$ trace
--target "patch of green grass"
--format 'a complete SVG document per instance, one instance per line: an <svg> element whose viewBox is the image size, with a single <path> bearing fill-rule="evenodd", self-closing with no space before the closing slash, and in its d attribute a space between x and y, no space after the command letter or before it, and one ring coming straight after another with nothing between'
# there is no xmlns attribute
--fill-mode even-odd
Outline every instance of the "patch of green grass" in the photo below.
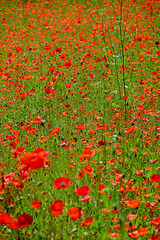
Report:
<svg viewBox="0 0 160 240"><path fill-rule="evenodd" d="M0 7L2 14L1 26L2 24L0 59L1 67L0 96L1 102L0 169L0 238L9 240L16 239L113 239L159 239L158 225L159 217L159 183L160 179L159 170L159 79L159 44L157 20L158 14L158 1L143 1L139 3L132 1L56 1L30 1L10 2L2 1ZM77 194L77 189L82 187L89 187L89 193L84 190ZM54 183L59 180L59 190Z"/></svg>

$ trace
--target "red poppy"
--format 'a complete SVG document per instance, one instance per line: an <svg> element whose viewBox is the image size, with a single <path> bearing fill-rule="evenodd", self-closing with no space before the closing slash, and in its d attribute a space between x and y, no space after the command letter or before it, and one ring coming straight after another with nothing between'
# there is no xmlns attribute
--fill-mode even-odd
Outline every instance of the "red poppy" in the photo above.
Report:
<svg viewBox="0 0 160 240"><path fill-rule="evenodd" d="M76 178L80 179L78 178L83 178L85 174L84 172L80 172L76 177Z"/></svg>
<svg viewBox="0 0 160 240"><path fill-rule="evenodd" d="M104 130L106 127L106 123L102 124L104 125L96 124L97 125L97 129L100 130Z"/></svg>
<svg viewBox="0 0 160 240"><path fill-rule="evenodd" d="M122 155L123 151L123 150L119 148L119 149L116 150L116 152L120 155Z"/></svg>
<svg viewBox="0 0 160 240"><path fill-rule="evenodd" d="M97 146L100 147L101 145L105 145L105 143L103 139L99 139L98 143L97 141Z"/></svg>
<svg viewBox="0 0 160 240"><path fill-rule="evenodd" d="M25 153L21 156L21 160L20 158L22 164L26 165L27 170L33 170L41 168L45 166L47 162L50 162L50 160L45 157L47 157L49 153L48 151L44 151L43 147L38 149L30 153Z"/></svg>
<svg viewBox="0 0 160 240"><path fill-rule="evenodd" d="M84 219L86 220L81 221L81 226L90 226L94 221L95 220L91 217L89 218Z"/></svg>
<svg viewBox="0 0 160 240"><path fill-rule="evenodd" d="M59 189L63 188L67 188L68 186L72 184L72 182L66 177L59 177L61 178L57 178L54 182L54 188L58 190Z"/></svg>
<svg viewBox="0 0 160 240"><path fill-rule="evenodd" d="M160 236L156 235L152 236L148 239L151 240L160 240Z"/></svg>
<svg viewBox="0 0 160 240"><path fill-rule="evenodd" d="M84 148L84 151L83 149L82 155L79 156L80 160L82 160L84 158L89 158L93 156L94 156L96 151L89 148Z"/></svg>
<svg viewBox="0 0 160 240"><path fill-rule="evenodd" d="M117 159L113 158L109 160L108 163L108 164L112 165L115 164L116 160Z"/></svg>
<svg viewBox="0 0 160 240"><path fill-rule="evenodd" d="M67 212L72 220L75 221L80 218L81 218L82 214L83 216L83 211L80 209L76 207L72 208L71 208L67 210Z"/></svg>
<svg viewBox="0 0 160 240"><path fill-rule="evenodd" d="M101 184L98 186L100 190L102 190L106 188L105 184Z"/></svg>
<svg viewBox="0 0 160 240"><path fill-rule="evenodd" d="M155 225L160 225L160 217L156 217L158 218L153 218L151 219L151 223L153 223Z"/></svg>
<svg viewBox="0 0 160 240"><path fill-rule="evenodd" d="M25 148L17 148L15 151L15 152L17 155L21 155L23 152L24 154Z"/></svg>
<svg viewBox="0 0 160 240"><path fill-rule="evenodd" d="M153 159L148 162L151 162L153 164L158 160L155 159Z"/></svg>
<svg viewBox="0 0 160 240"><path fill-rule="evenodd" d="M4 213L2 209L2 212L0 214L0 225L3 225L4 223L4 225L8 224L11 220L11 218L8 213Z"/></svg>
<svg viewBox="0 0 160 240"><path fill-rule="evenodd" d="M137 208L139 206L139 202L140 201L131 199L127 201L125 201L125 205L126 205L131 208Z"/></svg>
<svg viewBox="0 0 160 240"><path fill-rule="evenodd" d="M121 97L124 99L128 99L128 96L123 96L125 97Z"/></svg>
<svg viewBox="0 0 160 240"><path fill-rule="evenodd" d="M36 200L29 206L35 209L37 209L41 207L42 203L42 202L37 199L38 200Z"/></svg>
<svg viewBox="0 0 160 240"><path fill-rule="evenodd" d="M97 187L99 187L99 189L98 193L100 194L104 194L106 192L105 189L106 188L105 184L101 184Z"/></svg>
<svg viewBox="0 0 160 240"><path fill-rule="evenodd" d="M76 194L80 196L86 196L90 191L89 187L87 186L83 186L81 187L77 187L75 191Z"/></svg>
<svg viewBox="0 0 160 240"><path fill-rule="evenodd" d="M51 45L46 45L42 48L47 51L51 50Z"/></svg>
<svg viewBox="0 0 160 240"><path fill-rule="evenodd" d="M76 127L80 130L82 130L84 127L85 126L81 123L79 123Z"/></svg>
<svg viewBox="0 0 160 240"><path fill-rule="evenodd" d="M88 174L92 174L94 170L93 169L91 166L85 166L84 168L83 166L83 171L87 173Z"/></svg>
<svg viewBox="0 0 160 240"><path fill-rule="evenodd" d="M115 175L115 179L117 180L121 180L119 179L123 178L123 175L121 174L116 173Z"/></svg>
<svg viewBox="0 0 160 240"><path fill-rule="evenodd" d="M72 84L73 83L67 83L65 87L68 88L70 88Z"/></svg>
<svg viewBox="0 0 160 240"><path fill-rule="evenodd" d="M53 72L55 68L56 67L52 66L49 68L49 71Z"/></svg>
<svg viewBox="0 0 160 240"><path fill-rule="evenodd" d="M96 76L92 73L90 73L89 76L90 78L94 78Z"/></svg>
<svg viewBox="0 0 160 240"><path fill-rule="evenodd" d="M61 53L62 49L58 47L57 46L56 51L57 53Z"/></svg>
<svg viewBox="0 0 160 240"><path fill-rule="evenodd" d="M64 65L65 67L69 67L73 65L72 64L69 60L68 62L65 62Z"/></svg>
<svg viewBox="0 0 160 240"><path fill-rule="evenodd" d="M127 218L127 220L132 220L137 218L137 215L135 214L131 214L129 215L128 213Z"/></svg>
<svg viewBox="0 0 160 240"><path fill-rule="evenodd" d="M28 214L23 214L19 216L18 219L18 220L11 221L9 224L9 227L12 229L18 229L27 227L27 226L32 224L33 220L33 217Z"/></svg>
<svg viewBox="0 0 160 240"><path fill-rule="evenodd" d="M160 51L159 49L156 53L159 57L160 55Z"/></svg>
<svg viewBox="0 0 160 240"><path fill-rule="evenodd" d="M156 174L155 174L150 177L150 181L155 182L159 182L160 180L160 175Z"/></svg>
<svg viewBox="0 0 160 240"><path fill-rule="evenodd" d="M51 203L50 209L52 213L54 216L58 216L62 214L64 206L65 206L65 203L64 202L60 200L56 200L52 205Z"/></svg>
<svg viewBox="0 0 160 240"><path fill-rule="evenodd" d="M124 133L132 133L134 131L134 127L130 127L124 131L126 132Z"/></svg>
<svg viewBox="0 0 160 240"><path fill-rule="evenodd" d="M51 87L48 85L44 87L44 89L46 93L47 94L51 94L52 92Z"/></svg>
<svg viewBox="0 0 160 240"><path fill-rule="evenodd" d="M91 198L91 196L85 196L79 200L82 202L88 202Z"/></svg>
<svg viewBox="0 0 160 240"><path fill-rule="evenodd" d="M40 143L44 143L47 139L47 137L44 137L44 136L40 138L39 141Z"/></svg>
<svg viewBox="0 0 160 240"><path fill-rule="evenodd" d="M108 234L111 238L115 238L119 236L119 232L118 231L113 233L108 232Z"/></svg>
<svg viewBox="0 0 160 240"><path fill-rule="evenodd" d="M131 238L136 238L140 236L143 236L148 234L148 232L147 228L140 227L140 228L133 232L130 232L129 235Z"/></svg>
<svg viewBox="0 0 160 240"><path fill-rule="evenodd" d="M53 133L54 131L53 136L57 136L57 134L60 130L60 128L56 127L54 128L52 128Z"/></svg>
<svg viewBox="0 0 160 240"><path fill-rule="evenodd" d="M103 209L101 209L101 211L107 214L109 214L109 210L105 208Z"/></svg>

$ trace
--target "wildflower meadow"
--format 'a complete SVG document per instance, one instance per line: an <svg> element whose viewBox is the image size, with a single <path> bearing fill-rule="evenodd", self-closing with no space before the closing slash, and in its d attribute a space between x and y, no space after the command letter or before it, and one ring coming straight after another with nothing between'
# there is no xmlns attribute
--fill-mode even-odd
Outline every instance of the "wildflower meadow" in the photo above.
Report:
<svg viewBox="0 0 160 240"><path fill-rule="evenodd" d="M160 0L0 0L0 7L0 185L0 240L101 240L109 239L124 240L134 239L141 240L160 240L160 84Z"/></svg>

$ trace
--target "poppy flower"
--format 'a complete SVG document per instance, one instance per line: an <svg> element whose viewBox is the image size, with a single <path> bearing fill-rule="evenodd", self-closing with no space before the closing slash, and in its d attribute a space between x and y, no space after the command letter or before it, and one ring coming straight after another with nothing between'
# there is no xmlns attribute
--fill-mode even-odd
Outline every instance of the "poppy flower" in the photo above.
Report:
<svg viewBox="0 0 160 240"><path fill-rule="evenodd" d="M50 162L50 160L45 157L47 157L49 153L48 151L44 151L43 147L38 149L30 153L25 153L22 155L20 161L21 159L21 164L27 165L26 166L27 170L33 170L41 168L45 166L47 162Z"/></svg>
<svg viewBox="0 0 160 240"><path fill-rule="evenodd" d="M72 64L69 60L68 62L65 62L64 65L65 67L69 67L73 65Z"/></svg>
<svg viewBox="0 0 160 240"><path fill-rule="evenodd" d="M106 123L102 124L104 125L96 124L98 130L104 130L106 127Z"/></svg>
<svg viewBox="0 0 160 240"><path fill-rule="evenodd" d="M117 174L119 173L115 174L115 179L117 180L119 180L124 177L123 176L122 174Z"/></svg>
<svg viewBox="0 0 160 240"><path fill-rule="evenodd" d="M40 143L44 143L47 139L47 137L44 137L44 136L40 138L39 141Z"/></svg>
<svg viewBox="0 0 160 240"><path fill-rule="evenodd" d="M28 214L23 214L19 216L18 219L18 223L20 228L23 228L27 226L32 224L33 220L33 217Z"/></svg>
<svg viewBox="0 0 160 240"><path fill-rule="evenodd" d="M151 162L153 164L158 160L155 159L153 159L148 162Z"/></svg>
<svg viewBox="0 0 160 240"><path fill-rule="evenodd" d="M99 187L99 189L98 193L101 194L105 193L106 192L105 189L106 188L105 184L101 184L97 187Z"/></svg>
<svg viewBox="0 0 160 240"><path fill-rule="evenodd" d="M85 174L84 172L80 172L76 177L76 178L80 179L78 178L83 178Z"/></svg>
<svg viewBox="0 0 160 240"><path fill-rule="evenodd" d="M33 220L33 217L28 214L23 214L19 216L18 219L18 220L11 221L9 224L9 227L12 229L19 229L27 227L27 226L32 224Z"/></svg>
<svg viewBox="0 0 160 240"><path fill-rule="evenodd" d="M140 227L140 228L133 232L130 232L129 235L131 238L136 238L140 236L143 236L148 234L148 232L147 228Z"/></svg>
<svg viewBox="0 0 160 240"><path fill-rule="evenodd" d="M160 50L156 52L156 55L160 56Z"/></svg>
<svg viewBox="0 0 160 240"><path fill-rule="evenodd" d="M46 45L42 48L47 51L51 50L51 45Z"/></svg>
<svg viewBox="0 0 160 240"><path fill-rule="evenodd" d="M155 182L159 182L160 180L160 175L156 174L155 174L150 177L150 181Z"/></svg>
<svg viewBox="0 0 160 240"><path fill-rule="evenodd" d="M135 214L131 214L129 215L128 213L127 218L127 220L133 220L137 218L137 215Z"/></svg>
<svg viewBox="0 0 160 240"><path fill-rule="evenodd" d="M156 235L154 235L150 237L149 240L160 240L160 236Z"/></svg>
<svg viewBox="0 0 160 240"><path fill-rule="evenodd" d="M109 160L108 163L110 165L111 165L115 164L116 160L117 159L113 158Z"/></svg>
<svg viewBox="0 0 160 240"><path fill-rule="evenodd" d="M88 174L92 174L94 170L93 169L91 166L85 166L84 168L83 166L83 171Z"/></svg>
<svg viewBox="0 0 160 240"><path fill-rule="evenodd" d="M140 201L131 199L127 201L125 201L125 205L126 205L131 208L137 208L139 206L139 202Z"/></svg>
<svg viewBox="0 0 160 240"><path fill-rule="evenodd" d="M4 213L3 210L0 214L0 225L4 225L3 224L5 225L8 224L11 220L11 218L8 213Z"/></svg>
<svg viewBox="0 0 160 240"><path fill-rule="evenodd" d="M95 78L95 75L92 73L90 73L89 76L91 78Z"/></svg>
<svg viewBox="0 0 160 240"><path fill-rule="evenodd" d="M34 201L30 206L31 207L35 209L36 209L40 208L42 204L41 201L39 201L38 199Z"/></svg>
<svg viewBox="0 0 160 240"><path fill-rule="evenodd" d="M158 218L153 218L151 219L151 223L153 223L155 225L160 225L160 217L156 217Z"/></svg>
<svg viewBox="0 0 160 240"><path fill-rule="evenodd" d="M108 232L108 234L111 238L115 238L119 236L119 232L118 231L113 233Z"/></svg>
<svg viewBox="0 0 160 240"><path fill-rule="evenodd" d="M84 127L85 126L81 123L79 123L76 127L80 130L82 130Z"/></svg>
<svg viewBox="0 0 160 240"><path fill-rule="evenodd" d="M94 221L95 220L91 217L89 218L84 219L86 220L81 221L81 226L90 226Z"/></svg>
<svg viewBox="0 0 160 240"><path fill-rule="evenodd" d="M83 216L83 211L80 209L76 207L72 208L71 208L67 210L67 212L72 220L75 221L80 218L81 218L82 214Z"/></svg>
<svg viewBox="0 0 160 240"><path fill-rule="evenodd" d="M54 216L58 216L62 214L64 206L65 206L65 203L64 202L60 200L56 200L52 205L51 203L50 209L52 213Z"/></svg>
<svg viewBox="0 0 160 240"><path fill-rule="evenodd" d="M57 46L56 51L57 53L61 53L62 49L58 47Z"/></svg>
<svg viewBox="0 0 160 240"><path fill-rule="evenodd" d="M15 151L15 152L17 155L21 155L23 152L24 154L25 148L17 148Z"/></svg>
<svg viewBox="0 0 160 240"><path fill-rule="evenodd" d="M105 143L103 139L99 139L98 143L97 141L97 146L100 147L100 146L105 145Z"/></svg>
<svg viewBox="0 0 160 240"><path fill-rule="evenodd" d="M105 189L106 188L105 184L101 184L98 186L100 190Z"/></svg>
<svg viewBox="0 0 160 240"><path fill-rule="evenodd" d="M94 156L96 151L89 148L84 148L84 151L83 149L82 155L79 156L80 160L82 160L84 158L89 158L93 156Z"/></svg>
<svg viewBox="0 0 160 240"><path fill-rule="evenodd" d="M91 196L85 196L79 200L82 202L88 202L91 198Z"/></svg>
<svg viewBox="0 0 160 240"><path fill-rule="evenodd" d="M68 88L70 88L72 84L73 83L67 83L65 87Z"/></svg>
<svg viewBox="0 0 160 240"><path fill-rule="evenodd" d="M48 85L49 86L45 86L44 89L46 93L47 94L51 94L52 91L50 86Z"/></svg>
<svg viewBox="0 0 160 240"><path fill-rule="evenodd" d="M109 210L105 208L103 209L101 209L101 211L107 214L109 214Z"/></svg>
<svg viewBox="0 0 160 240"><path fill-rule="evenodd" d="M62 188L66 188L73 183L66 177L61 177L59 178L58 178L55 180L53 186L54 184L54 188L58 190Z"/></svg>
<svg viewBox="0 0 160 240"><path fill-rule="evenodd" d="M120 155L122 155L123 151L123 150L119 148L119 149L116 150L116 152Z"/></svg>
<svg viewBox="0 0 160 240"><path fill-rule="evenodd" d="M88 194L90 190L88 186L83 186L81 187L77 187L75 191L76 194L80 196L86 196Z"/></svg>
<svg viewBox="0 0 160 240"><path fill-rule="evenodd" d="M124 131L126 132L124 133L132 133L134 131L134 127L130 127Z"/></svg>
<svg viewBox="0 0 160 240"><path fill-rule="evenodd" d="M121 97L126 100L127 98L128 100L128 96L123 96L125 97Z"/></svg>
<svg viewBox="0 0 160 240"><path fill-rule="evenodd" d="M52 65L48 70L51 72L53 72L55 69L54 65L53 67Z"/></svg>
<svg viewBox="0 0 160 240"><path fill-rule="evenodd" d="M57 136L57 134L60 130L60 128L56 127L54 128L52 128L53 134L53 136Z"/></svg>

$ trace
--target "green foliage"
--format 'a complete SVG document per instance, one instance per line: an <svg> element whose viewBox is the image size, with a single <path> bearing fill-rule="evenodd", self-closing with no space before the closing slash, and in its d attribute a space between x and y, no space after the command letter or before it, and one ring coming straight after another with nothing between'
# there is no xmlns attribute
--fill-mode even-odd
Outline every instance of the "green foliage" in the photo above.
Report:
<svg viewBox="0 0 160 240"><path fill-rule="evenodd" d="M159 64L159 46L157 22L158 6L157 1L144 1L138 4L131 0L123 1L27 1L11 2L2 1L1 6L2 18L1 22L2 26L0 60L1 66L0 97L1 101L0 168L0 238L5 239L65 239L130 239L136 235L138 239L148 239L158 233L159 189L159 102L158 68ZM23 213L33 217L33 222L27 226L23 226L23 220L13 227L11 219L17 220ZM65 188L65 179L60 183L61 189L56 189L54 182L61 177L68 178L71 183ZM51 207L58 199L64 203L63 209L51 211ZM77 195L75 189L88 186L90 193ZM73 221L68 210L76 207L77 220ZM3 211L9 214L11 222L7 222L7 215L3 215ZM88 199L84 198L86 194Z"/></svg>

